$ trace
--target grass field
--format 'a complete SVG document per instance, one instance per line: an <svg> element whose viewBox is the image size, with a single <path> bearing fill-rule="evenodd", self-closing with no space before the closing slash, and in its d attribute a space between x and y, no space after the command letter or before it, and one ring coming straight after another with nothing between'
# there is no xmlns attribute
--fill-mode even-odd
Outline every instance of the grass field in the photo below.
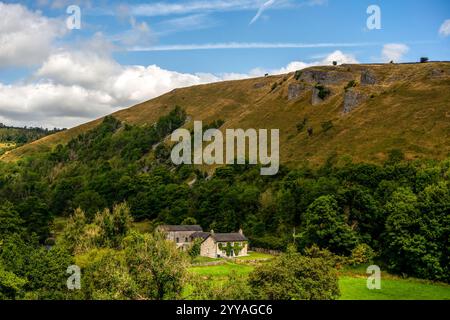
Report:
<svg viewBox="0 0 450 320"><path fill-rule="evenodd" d="M339 284L341 292L340 300L450 300L450 285L436 283L415 279L403 279L386 273L382 273L381 290L369 290L366 285L367 277L361 271L366 268L355 268L342 271L339 278ZM190 271L201 276L209 278L209 281L220 282L226 279L229 274L234 273L244 277L254 270L254 265L238 264L228 261L223 264L212 266L201 266L191 267ZM253 257L260 255L255 253ZM267 257L261 258L266 259Z"/></svg>

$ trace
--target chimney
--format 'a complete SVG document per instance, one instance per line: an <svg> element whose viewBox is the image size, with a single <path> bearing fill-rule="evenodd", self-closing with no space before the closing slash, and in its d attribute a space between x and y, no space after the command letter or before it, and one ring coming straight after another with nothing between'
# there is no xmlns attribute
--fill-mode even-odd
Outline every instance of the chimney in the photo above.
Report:
<svg viewBox="0 0 450 320"><path fill-rule="evenodd" d="M243 235L243 231L241 227L239 230L239 234Z"/></svg>

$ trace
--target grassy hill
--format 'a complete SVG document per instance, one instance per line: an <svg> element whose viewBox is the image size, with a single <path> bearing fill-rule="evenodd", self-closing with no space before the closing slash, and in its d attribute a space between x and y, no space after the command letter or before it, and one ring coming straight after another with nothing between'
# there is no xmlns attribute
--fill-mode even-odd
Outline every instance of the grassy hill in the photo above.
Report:
<svg viewBox="0 0 450 320"><path fill-rule="evenodd" d="M393 149L401 149L408 159L423 158L443 159L450 154L450 63L437 62L422 64L345 65L340 66L314 67L291 74L244 80L224 82L178 89L157 98L118 112L113 115L120 120L139 125L153 123L177 104L186 110L190 119L187 126L191 126L193 120L211 121L221 119L225 121L221 129L232 128L280 128L280 159L283 164L294 165L304 162L321 163L333 154L341 161L352 158L354 162L380 162L386 159L388 152ZM96 126L101 119L51 135L16 149L2 156L1 160L12 161L36 151L48 150L60 143L65 143L75 136Z"/></svg>
<svg viewBox="0 0 450 320"><path fill-rule="evenodd" d="M25 127L21 127L7 126L1 123L0 124L0 155L2 155L17 147L37 140L48 135L61 131L60 129L56 129L50 130L41 128Z"/></svg>

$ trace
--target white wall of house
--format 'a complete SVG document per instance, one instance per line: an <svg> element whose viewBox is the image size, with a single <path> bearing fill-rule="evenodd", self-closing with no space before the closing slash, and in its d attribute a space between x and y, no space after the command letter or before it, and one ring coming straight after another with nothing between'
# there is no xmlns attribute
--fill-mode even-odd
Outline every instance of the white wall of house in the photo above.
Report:
<svg viewBox="0 0 450 320"><path fill-rule="evenodd" d="M216 258L217 258L217 246L213 238L212 237L208 237L205 241L202 242L200 250L200 255L205 257Z"/></svg>
<svg viewBox="0 0 450 320"><path fill-rule="evenodd" d="M201 245L200 255L203 256L212 258L223 257L227 257L226 251L219 248L219 243L215 241L212 237L208 237ZM244 246L242 249L237 256L237 257L246 256L248 255L248 245L246 242ZM227 246L227 242L222 242L223 247ZM234 245L234 242L231 242L231 245Z"/></svg>

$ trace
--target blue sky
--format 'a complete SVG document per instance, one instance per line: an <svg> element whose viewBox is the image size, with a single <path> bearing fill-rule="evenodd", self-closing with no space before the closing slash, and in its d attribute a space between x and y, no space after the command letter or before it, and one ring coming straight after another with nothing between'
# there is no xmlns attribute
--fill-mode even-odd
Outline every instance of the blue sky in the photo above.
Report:
<svg viewBox="0 0 450 320"><path fill-rule="evenodd" d="M53 126L59 122L71 126L115 109L153 97L175 87L207 82L261 75L266 72L279 73L316 64L327 64L331 58L343 62L384 62L388 60L405 61L417 61L422 55L434 60L450 60L450 0L259 0L114 1L64 0L13 1L0 1L0 15L9 13L10 19L4 31L0 30L0 39L12 39L10 47L0 49L0 122L27 123L32 122L38 125ZM69 106L69 116L65 116L64 109L51 108L52 113L36 116L37 107L28 106L16 112L9 110L15 106L5 102L12 90L27 89L44 96L42 82L51 85L49 95L65 86L78 86L86 91L86 100L95 93L98 103L91 106L98 112L77 111L75 106ZM156 82L152 90L140 89L135 92L128 88L121 92L112 93L93 86L94 80L80 77L81 69L101 70L114 77L113 86L120 87L119 79L134 73ZM74 3L81 8L81 30L69 30L65 29L66 8ZM381 30L368 30L366 24L369 15L366 11L370 5L377 5L381 10ZM27 46L13 37L14 32L30 39ZM128 66L147 68L153 65L160 69L139 71ZM38 25L33 33L25 28L28 19L30 25ZM43 96L41 105L47 105ZM61 80L61 73L67 76ZM32 104L26 100L21 103Z"/></svg>

